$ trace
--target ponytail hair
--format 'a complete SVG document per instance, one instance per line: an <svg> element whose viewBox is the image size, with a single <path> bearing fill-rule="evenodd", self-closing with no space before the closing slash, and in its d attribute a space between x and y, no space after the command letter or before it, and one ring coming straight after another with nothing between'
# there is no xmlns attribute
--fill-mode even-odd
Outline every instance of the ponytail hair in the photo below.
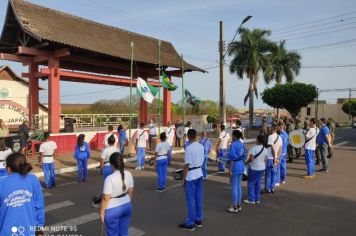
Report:
<svg viewBox="0 0 356 236"><path fill-rule="evenodd" d="M85 136L84 134L80 134L77 139L77 143L78 147L81 147L82 146L84 142Z"/></svg>
<svg viewBox="0 0 356 236"><path fill-rule="evenodd" d="M13 153L9 155L6 160L6 166L14 173L19 173L19 174L24 176L28 174L32 169L32 167L28 162L27 164L26 157L21 153Z"/></svg>
<svg viewBox="0 0 356 236"><path fill-rule="evenodd" d="M116 141L115 138L114 134L111 134L108 139L108 143L110 146L114 145Z"/></svg>
<svg viewBox="0 0 356 236"><path fill-rule="evenodd" d="M123 183L122 187L122 191L126 191L126 185L124 181L125 180L124 167L125 169L123 158L119 152L114 152L110 157L110 163L116 170L120 171L122 182Z"/></svg>

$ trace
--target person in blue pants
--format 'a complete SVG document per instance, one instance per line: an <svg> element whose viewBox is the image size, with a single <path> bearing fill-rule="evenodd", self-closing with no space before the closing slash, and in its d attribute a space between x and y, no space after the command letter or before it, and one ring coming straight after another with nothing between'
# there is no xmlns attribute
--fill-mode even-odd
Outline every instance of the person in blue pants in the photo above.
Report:
<svg viewBox="0 0 356 236"><path fill-rule="evenodd" d="M44 142L41 144L39 149L40 155L39 159L42 164L42 168L44 173L44 177L45 187L47 188L51 188L55 186L56 184L55 179L55 175L54 158L56 155L57 146L56 142L49 140L50 134L49 132L45 132L44 135Z"/></svg>
<svg viewBox="0 0 356 236"><path fill-rule="evenodd" d="M140 127L136 132L136 149L137 163L136 170L142 170L144 169L145 159L145 153L147 142L149 137L147 132L144 129L145 124L144 123L140 123Z"/></svg>
<svg viewBox="0 0 356 236"><path fill-rule="evenodd" d="M165 131L160 134L160 140L161 142L156 146L155 155L155 164L158 177L158 182L157 186L156 191L161 192L165 191L166 185L167 173L168 159L168 155L170 148L171 148L170 143L166 142L167 138Z"/></svg>
<svg viewBox="0 0 356 236"><path fill-rule="evenodd" d="M229 172L232 195L232 201L230 206L226 210L227 212L232 213L237 213L242 210L241 206L242 190L241 184L242 178L244 171L244 162L246 158L246 148L244 144L240 140L244 134L239 130L234 130L232 134L232 142L230 146L229 155Z"/></svg>
<svg viewBox="0 0 356 236"><path fill-rule="evenodd" d="M314 174L315 169L314 156L316 148L316 139L318 131L317 131L315 118L311 118L309 122L309 128L305 134L306 140L304 147L305 149L305 160L307 167L307 175L303 177L307 179L314 179L315 177L315 172Z"/></svg>
<svg viewBox="0 0 356 236"><path fill-rule="evenodd" d="M32 166L26 161L26 157L20 153L13 153L8 156L6 160L6 167L9 175L5 177L0 177L0 235L3 236L19 235L24 236L42 235L42 231L45 224L45 216L43 195L41 186L38 179L35 175L28 173L32 170Z"/></svg>
<svg viewBox="0 0 356 236"><path fill-rule="evenodd" d="M188 140L190 141L190 145L185 148L185 153L182 183L183 187L185 190L186 204L188 215L184 223L183 223L178 226L184 230L192 231L203 226L202 222L203 218L203 181L202 176L203 176L201 168L204 162L204 148L201 144L196 141L197 134L195 129L190 129L187 133Z"/></svg>
<svg viewBox="0 0 356 236"><path fill-rule="evenodd" d="M277 169L276 186L279 186L280 183L285 184L287 167L286 162L287 149L289 144L289 138L287 133L285 129L285 124L281 122L277 127L277 132L281 138L282 140L282 149Z"/></svg>
<svg viewBox="0 0 356 236"><path fill-rule="evenodd" d="M118 128L119 140L120 148L120 152L122 156L124 153L124 149L126 145L127 139L126 131L123 127L123 125L119 125Z"/></svg>
<svg viewBox="0 0 356 236"><path fill-rule="evenodd" d="M1 176L5 176L7 175L6 166L6 159L12 152L12 150L6 146L5 142L3 138L0 138L0 178Z"/></svg>
<svg viewBox="0 0 356 236"><path fill-rule="evenodd" d="M120 152L120 151L115 144L116 142L115 136L114 135L110 135L108 139L108 147L105 148L102 152L100 161L100 165L101 173L103 177L103 180L105 180L107 176L109 176L113 172L109 162L110 158L110 157L113 153Z"/></svg>
<svg viewBox="0 0 356 236"><path fill-rule="evenodd" d="M129 230L130 222L132 214L132 207L131 200L132 202L134 183L133 178L131 173L125 169L123 158L119 152L116 152L111 155L109 160L110 164L114 171L113 173L106 178L104 182L103 195L100 212L101 221L105 226L106 236L129 236Z"/></svg>
<svg viewBox="0 0 356 236"><path fill-rule="evenodd" d="M80 134L77 139L77 144L75 148L74 158L77 162L78 168L78 182L85 182L87 177L88 172L87 168L88 162L89 157L90 159L90 148L88 143L84 141L85 137L85 135L84 134Z"/></svg>
<svg viewBox="0 0 356 236"><path fill-rule="evenodd" d="M201 138L199 142L201 144L204 146L204 162L202 168L203 175L203 179L207 179L207 160L208 162L211 146L211 141L206 137L206 133L204 130L201 134Z"/></svg>
<svg viewBox="0 0 356 236"><path fill-rule="evenodd" d="M264 171L266 167L265 163L268 155L267 150L264 146L265 142L265 135L258 135L256 139L256 145L251 148L248 155L248 159L245 162L246 165L249 165L248 174L247 184L248 190L248 199L243 200L245 203L252 204L260 203L261 181Z"/></svg>
<svg viewBox="0 0 356 236"><path fill-rule="evenodd" d="M219 140L217 144L216 151L217 155L218 167L218 171L221 173L225 173L225 161L228 161L224 159L227 157L227 148L230 137L229 133L225 131L225 125L221 125L220 127L220 131Z"/></svg>

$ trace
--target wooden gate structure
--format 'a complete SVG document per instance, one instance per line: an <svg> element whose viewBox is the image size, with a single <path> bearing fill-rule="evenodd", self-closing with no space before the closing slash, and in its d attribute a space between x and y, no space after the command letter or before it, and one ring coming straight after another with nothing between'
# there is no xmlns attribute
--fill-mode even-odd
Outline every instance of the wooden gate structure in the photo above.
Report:
<svg viewBox="0 0 356 236"><path fill-rule="evenodd" d="M158 44L160 40L95 22L20 0L10 0L8 6L0 41L0 59L5 60L19 62L28 67L28 73L23 73L22 77L27 77L29 81L29 117L39 114L39 79L48 79L49 130L55 133L60 131L60 80L67 81L124 86L130 86L130 76L131 42L134 42L134 60L136 64L133 77L135 78L139 76L155 86L160 86L158 79ZM171 43L166 41L161 41L160 51L161 67L169 76L182 77L182 64L185 72L195 71L206 72L201 69L182 60ZM163 97L163 124L171 120L171 92L164 88ZM147 103L141 98L139 121L147 124ZM137 84L134 79L133 85Z"/></svg>

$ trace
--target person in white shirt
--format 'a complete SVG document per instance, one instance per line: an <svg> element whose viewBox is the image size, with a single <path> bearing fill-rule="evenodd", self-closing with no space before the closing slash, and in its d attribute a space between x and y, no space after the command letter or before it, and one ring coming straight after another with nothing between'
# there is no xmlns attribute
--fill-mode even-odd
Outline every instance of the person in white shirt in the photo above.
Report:
<svg viewBox="0 0 356 236"><path fill-rule="evenodd" d="M251 204L260 203L261 184L261 180L266 167L266 162L268 155L267 149L264 147L265 141L265 135L258 135L256 139L256 145L251 148L248 155L248 159L244 162L249 165L248 174L247 184L248 190L248 199L244 200L245 203Z"/></svg>
<svg viewBox="0 0 356 236"><path fill-rule="evenodd" d="M282 139L276 132L276 128L277 128L276 124L273 124L270 129L270 134L268 137L267 148L268 152L267 163L265 173L265 186L264 193L274 193L274 191L276 180L276 172L279 160L282 150Z"/></svg>
<svg viewBox="0 0 356 236"><path fill-rule="evenodd" d="M131 216L132 214L132 206L131 202L133 197L134 185L132 174L128 171L124 170L124 162L120 152L116 152L111 155L109 160L110 164L115 171L107 177L104 182L103 194L100 212L101 220L104 225L105 223L106 236L112 236L123 235L127 236L128 234Z"/></svg>
<svg viewBox="0 0 356 236"><path fill-rule="evenodd" d="M149 143L150 151L152 151L153 143L153 138L156 137L157 132L156 131L156 125L152 119L150 119L150 123L148 124L149 132Z"/></svg>
<svg viewBox="0 0 356 236"><path fill-rule="evenodd" d="M167 138L165 131L160 134L160 140L161 142L156 146L155 155L155 164L158 177L158 182L156 191L161 192L165 191L166 185L167 174L168 158L168 154L171 147L169 143L167 141L166 142Z"/></svg>
<svg viewBox="0 0 356 236"><path fill-rule="evenodd" d="M172 153L172 148L175 135L175 131L173 126L172 126L170 122L168 122L167 126L168 126L165 130L166 135L167 139L168 144L169 142L170 148L170 149L168 153L168 165L172 164L171 163Z"/></svg>
<svg viewBox="0 0 356 236"><path fill-rule="evenodd" d="M314 154L316 149L316 138L318 134L318 132L316 126L316 122L315 118L311 118L309 122L309 128L305 136L306 137L306 141L304 146L305 150L305 160L307 167L307 175L303 177L307 179L311 179L315 178L314 170L315 168L314 158Z"/></svg>
<svg viewBox="0 0 356 236"><path fill-rule="evenodd" d="M42 168L44 173L44 177L45 187L48 188L55 186L55 175L54 158L56 155L57 146L56 142L48 140L50 136L50 132L45 132L44 135L44 143L41 144L39 149L40 155L39 159L42 165Z"/></svg>
<svg viewBox="0 0 356 236"><path fill-rule="evenodd" d="M110 157L113 153L118 152L120 152L119 148L115 146L115 139L113 135L111 135L108 139L108 144L109 146L107 147L102 151L100 163L100 167L103 178L104 181L108 175L112 174L112 169L110 165Z"/></svg>
<svg viewBox="0 0 356 236"><path fill-rule="evenodd" d="M184 222L178 226L184 230L193 231L197 227L202 227L203 213L203 174L201 168L204 162L204 148L201 144L196 141L196 137L197 133L194 129L190 129L187 134L190 144L185 150L185 154L182 184L185 190L186 194L186 203L188 211L188 216Z"/></svg>
<svg viewBox="0 0 356 236"><path fill-rule="evenodd" d="M144 169L145 159L145 154L146 144L148 139L148 135L146 131L144 129L144 123L141 123L140 125L140 129L137 130L136 135L136 147L137 165L136 170L140 170Z"/></svg>
<svg viewBox="0 0 356 236"><path fill-rule="evenodd" d="M183 138L184 142L184 145L183 146L185 150L186 148L190 143L188 139L188 138L187 134L190 129L192 129L191 124L191 123L189 120L184 128L184 134Z"/></svg>
<svg viewBox="0 0 356 236"><path fill-rule="evenodd" d="M7 175L6 166L6 159L12 152L12 150L10 148L6 147L6 145L3 138L0 138L0 178L1 176L5 176Z"/></svg>
<svg viewBox="0 0 356 236"><path fill-rule="evenodd" d="M109 137L112 135L114 136L115 140L115 146L118 147L118 136L114 133L113 129L114 130L113 126L111 125L109 125L108 128L108 133L104 136L103 145L104 143L104 148L108 147L109 146L108 141Z"/></svg>
<svg viewBox="0 0 356 236"><path fill-rule="evenodd" d="M217 156L218 162L218 171L221 173L225 173L225 162L224 158L226 158L227 154L227 149L228 143L230 139L230 135L225 129L225 125L220 125L220 129L219 140L216 149Z"/></svg>

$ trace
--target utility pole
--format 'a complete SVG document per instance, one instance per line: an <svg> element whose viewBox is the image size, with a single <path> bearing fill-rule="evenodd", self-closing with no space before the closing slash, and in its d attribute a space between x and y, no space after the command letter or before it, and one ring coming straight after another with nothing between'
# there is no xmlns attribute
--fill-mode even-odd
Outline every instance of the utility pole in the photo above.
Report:
<svg viewBox="0 0 356 236"><path fill-rule="evenodd" d="M349 124L352 125L352 109L351 98L351 94L352 90L350 87L349 92Z"/></svg>
<svg viewBox="0 0 356 236"><path fill-rule="evenodd" d="M317 88L317 95L315 109L315 119L318 120L318 111L319 97L319 88Z"/></svg>
<svg viewBox="0 0 356 236"><path fill-rule="evenodd" d="M223 124L227 123L226 122L226 114L225 95L225 87L224 68L224 56L225 58L224 51L224 43L225 43L223 39L223 23L224 22L220 21L220 39L219 44L220 64L220 91L219 108L220 122Z"/></svg>

